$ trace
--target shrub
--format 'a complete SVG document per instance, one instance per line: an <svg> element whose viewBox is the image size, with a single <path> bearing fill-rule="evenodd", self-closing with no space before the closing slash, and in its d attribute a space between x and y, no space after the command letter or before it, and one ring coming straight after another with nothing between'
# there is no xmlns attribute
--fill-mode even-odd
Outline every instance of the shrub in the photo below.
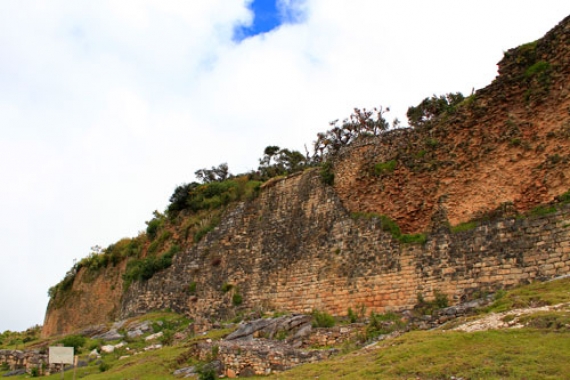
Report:
<svg viewBox="0 0 570 380"><path fill-rule="evenodd" d="M155 275L154 274L171 266L173 256L180 251L179 245L173 245L167 253L160 257L151 256L144 259L136 259L129 261L123 277L125 289L127 289L133 281L146 281Z"/></svg>
<svg viewBox="0 0 570 380"><path fill-rule="evenodd" d="M162 331L163 333L159 340L164 346L167 346L172 345L172 344L174 340L174 331L173 331L169 329L166 329Z"/></svg>
<svg viewBox="0 0 570 380"><path fill-rule="evenodd" d="M233 285L226 282L227 283L224 283L221 287L221 291L225 293L229 292L233 287Z"/></svg>
<svg viewBox="0 0 570 380"><path fill-rule="evenodd" d="M218 377L215 370L211 369L207 369L207 370L200 371L199 376L199 380L214 380L218 379Z"/></svg>
<svg viewBox="0 0 570 380"><path fill-rule="evenodd" d="M156 236L158 231L162 226L164 223L164 219L159 217L156 217L150 220L151 221L146 222L147 226L146 230L147 236L150 241L154 240Z"/></svg>
<svg viewBox="0 0 570 380"><path fill-rule="evenodd" d="M320 175L322 182L326 185L332 186L334 183L335 176L333 170L333 166L331 162L329 161L325 161L321 166Z"/></svg>
<svg viewBox="0 0 570 380"><path fill-rule="evenodd" d="M549 62L543 61L537 61L532 65L527 68L525 72L525 77L529 78L540 74L544 73L549 70L551 66Z"/></svg>
<svg viewBox="0 0 570 380"><path fill-rule="evenodd" d="M191 282L188 287L188 293L190 294L194 294L196 293L197 283L195 282Z"/></svg>
<svg viewBox="0 0 570 380"><path fill-rule="evenodd" d="M563 204L570 203L570 190L566 192L557 197L557 200Z"/></svg>
<svg viewBox="0 0 570 380"><path fill-rule="evenodd" d="M427 315L431 314L435 310L448 307L449 305L448 296L438 290L434 290L433 294L435 298L431 301L425 301L424 297L422 293L417 293L417 305L413 308L420 314Z"/></svg>
<svg viewBox="0 0 570 380"><path fill-rule="evenodd" d="M242 304L243 303L243 299L242 295L236 292L236 293L233 294L232 298L232 302L234 306L238 306Z"/></svg>
<svg viewBox="0 0 570 380"><path fill-rule="evenodd" d="M86 338L80 335L69 335L60 340L59 343L63 344L66 347L73 347L75 352L79 352L80 348L84 346L86 342Z"/></svg>
<svg viewBox="0 0 570 380"><path fill-rule="evenodd" d="M335 321L334 317L324 311L322 312L318 310L314 310L312 313L313 321L313 325L314 327L318 327L329 328L334 326L335 325Z"/></svg>
<svg viewBox="0 0 570 380"><path fill-rule="evenodd" d="M401 329L406 325L402 321L400 316L392 312L388 312L384 314L377 314L371 311L370 315L369 322L366 328L366 336L367 340L375 338L380 335L384 334L388 334L399 329Z"/></svg>
<svg viewBox="0 0 570 380"><path fill-rule="evenodd" d="M40 368L38 367L34 367L32 368L30 373L31 377L39 377L40 375Z"/></svg>
<svg viewBox="0 0 570 380"><path fill-rule="evenodd" d="M395 237L400 237L401 233L400 229L396 222L387 216L385 215L380 215L380 219L382 228L384 231L389 232Z"/></svg>
<svg viewBox="0 0 570 380"><path fill-rule="evenodd" d="M110 369L110 365L108 363L102 362L101 362L98 367L100 372L105 372Z"/></svg>
<svg viewBox="0 0 570 380"><path fill-rule="evenodd" d="M347 315L350 323L356 323L358 320L358 318L355 312L349 307L347 311Z"/></svg>
<svg viewBox="0 0 570 380"><path fill-rule="evenodd" d="M445 308L449 306L448 297L443 293L438 290L435 290L434 293L435 301L434 299L435 305L439 308Z"/></svg>

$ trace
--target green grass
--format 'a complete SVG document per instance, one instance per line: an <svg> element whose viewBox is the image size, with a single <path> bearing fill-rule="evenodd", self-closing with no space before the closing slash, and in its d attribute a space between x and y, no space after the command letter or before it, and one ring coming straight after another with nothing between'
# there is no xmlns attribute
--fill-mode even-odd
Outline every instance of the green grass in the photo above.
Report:
<svg viewBox="0 0 570 380"><path fill-rule="evenodd" d="M392 219L386 215L380 214L373 212L352 212L350 217L357 220L360 219L365 219L367 220L376 219L380 221L382 230L391 234L394 238L398 239L401 243L408 244L423 244L427 241L427 237L424 233L412 234L402 234L400 228L396 222Z"/></svg>
<svg viewBox="0 0 570 380"><path fill-rule="evenodd" d="M408 244L423 244L427 241L427 237L425 234L421 233L419 234L403 234L398 237L398 239L401 243Z"/></svg>
<svg viewBox="0 0 570 380"><path fill-rule="evenodd" d="M451 332L411 332L393 340L388 340L378 344L379 348L369 351L358 351L323 362L301 366L279 375L270 376L269 379L417 379L448 379L452 376L471 379L559 379L570 372L570 361L566 358L570 348L570 333L547 333L536 330L506 330L471 333Z"/></svg>
<svg viewBox="0 0 570 380"><path fill-rule="evenodd" d="M451 227L451 232L454 233L459 233L472 230L476 228L478 224L476 221L470 221L468 222L461 223L459 224Z"/></svg>
<svg viewBox="0 0 570 380"><path fill-rule="evenodd" d="M397 338L379 342L375 348L359 351L353 341L344 344L351 349L343 349L341 354L323 362L303 365L281 374L270 375L268 379L424 379L448 379L452 376L468 379L552 379L570 378L570 363L567 356L570 351L570 312L566 310L541 312L520 317L519 321L529 326L521 329L501 330L467 333L447 330L417 331L406 333ZM207 335L198 335L164 348L133 355L124 348L103 356L103 361L109 368L104 372L99 372L99 365L93 361L88 366L77 370L77 379L174 379L172 372L179 368L199 363L190 356L194 343L208 339L218 340L230 333L232 329L211 330ZM570 302L570 278L561 280L533 284L495 293L498 299L480 313L501 312L523 307L560 304ZM165 331L174 332L184 330L190 321L183 316L167 311L159 311L133 319L128 322L151 321L154 327L160 320ZM399 329L404 322L401 316L393 313L372 314L366 333L371 337ZM139 351L149 344L142 337L129 341L128 346ZM80 356L83 361L91 345L98 342L88 339ZM335 321L329 314L318 311L313 315L320 319ZM65 372L65 380L73 379L73 372ZM51 375L46 379L60 379L60 373ZM119 360L121 355L132 355L127 358ZM14 333L7 333L3 336L15 337ZM26 378L18 375L15 379ZM478 316L470 316L470 321Z"/></svg>
<svg viewBox="0 0 570 380"><path fill-rule="evenodd" d="M551 66L548 62L544 61L538 61L526 69L525 73L525 77L529 78L538 74L541 74L549 70Z"/></svg>
<svg viewBox="0 0 570 380"><path fill-rule="evenodd" d="M487 312L501 312L516 308L533 307L549 305L553 305L570 301L570 278L544 283L539 282L526 286L514 289L508 292L502 297L494 302L483 311Z"/></svg>

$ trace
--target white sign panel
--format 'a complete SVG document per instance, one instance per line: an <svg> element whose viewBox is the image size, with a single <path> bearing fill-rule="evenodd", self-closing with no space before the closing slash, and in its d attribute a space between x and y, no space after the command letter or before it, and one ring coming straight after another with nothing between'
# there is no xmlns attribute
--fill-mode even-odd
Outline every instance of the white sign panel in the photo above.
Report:
<svg viewBox="0 0 570 380"><path fill-rule="evenodd" d="M74 351L73 347L49 347L49 364L74 364Z"/></svg>

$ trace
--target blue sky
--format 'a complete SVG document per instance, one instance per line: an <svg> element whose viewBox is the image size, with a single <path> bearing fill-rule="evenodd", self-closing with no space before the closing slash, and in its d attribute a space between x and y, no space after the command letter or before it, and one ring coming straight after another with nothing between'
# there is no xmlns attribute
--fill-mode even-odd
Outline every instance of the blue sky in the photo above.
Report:
<svg viewBox="0 0 570 380"><path fill-rule="evenodd" d="M234 38L238 41L263 33L268 32L278 27L282 24L284 20L280 13L277 5L277 1L273 0L254 0L249 6L254 15L252 25L246 26L241 26L236 29Z"/></svg>
<svg viewBox="0 0 570 380"><path fill-rule="evenodd" d="M0 0L0 12L0 190L0 270L0 330L21 330L43 321L49 287L61 280L74 261L88 255L93 245L105 246L143 231L154 210L163 211L176 185L194 180L194 171L227 162L233 174L255 169L266 145L274 145L303 151L332 120L346 118L354 108L390 107L389 119L397 117L406 125L406 108L431 95L459 91L467 93L490 84L497 72L496 64L507 49L538 39L570 13L570 1L548 0L538 7L521 6L520 0L481 0L469 5L455 0L281 0L276 4L236 0ZM252 7L256 13L252 28L243 32L248 38L236 40L236 30L252 23ZM262 10L272 16L263 21ZM283 17L276 21L276 9Z"/></svg>

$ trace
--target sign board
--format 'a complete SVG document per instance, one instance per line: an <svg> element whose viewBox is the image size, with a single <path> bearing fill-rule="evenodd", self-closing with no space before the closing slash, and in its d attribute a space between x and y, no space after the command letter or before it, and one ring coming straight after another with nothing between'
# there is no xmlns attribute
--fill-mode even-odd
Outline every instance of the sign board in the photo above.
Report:
<svg viewBox="0 0 570 380"><path fill-rule="evenodd" d="M49 347L49 364L74 364L74 347Z"/></svg>

